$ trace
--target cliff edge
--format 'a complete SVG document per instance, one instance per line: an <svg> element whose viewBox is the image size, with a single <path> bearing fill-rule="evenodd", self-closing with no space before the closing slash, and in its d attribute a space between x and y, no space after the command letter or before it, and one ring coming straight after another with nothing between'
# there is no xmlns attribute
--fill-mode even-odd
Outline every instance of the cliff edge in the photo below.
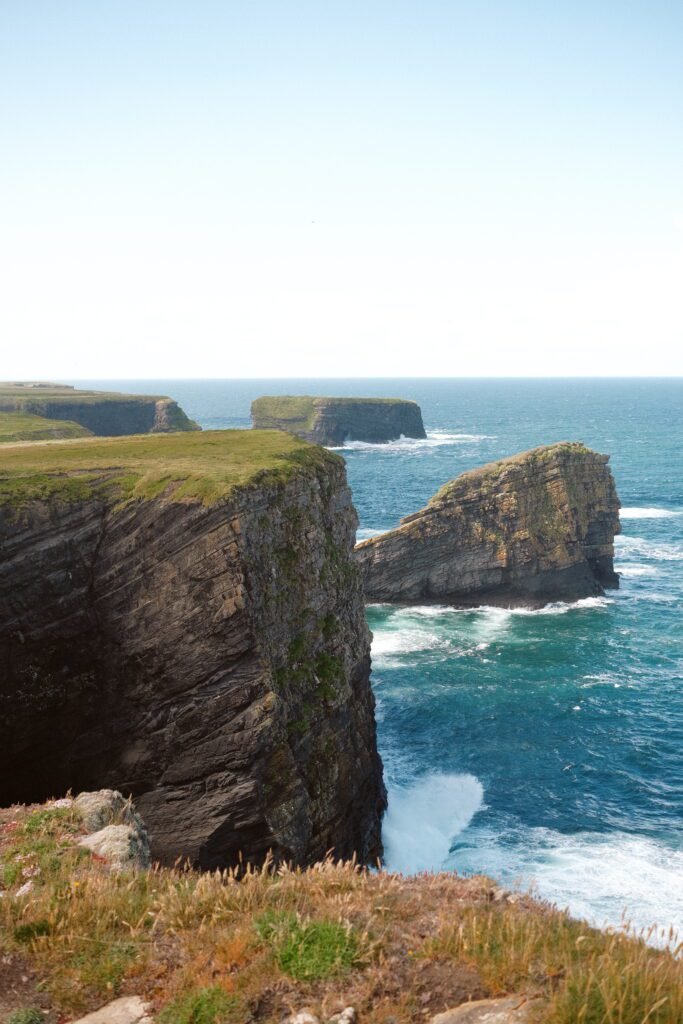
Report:
<svg viewBox="0 0 683 1024"><path fill-rule="evenodd" d="M420 407L413 401L397 399L359 398L333 398L302 396L265 396L252 401L251 416L255 428L284 430L311 442L328 446L340 446L349 441L359 441L371 443L385 443L401 438L426 438Z"/></svg>
<svg viewBox="0 0 683 1024"><path fill-rule="evenodd" d="M356 561L362 571L366 600L411 603L432 601L464 606L483 604L538 606L553 600L573 600L604 593L604 587L618 587L618 577L613 569L614 537L619 531L619 502L606 455L599 454L578 443L564 442L534 449L466 473L446 484L423 509L402 519L399 527L356 546Z"/></svg>
<svg viewBox="0 0 683 1024"><path fill-rule="evenodd" d="M307 864L331 851L372 863L381 853L380 824L385 798L375 735L374 703L369 682L369 633L365 623L360 576L351 559L357 519L341 458L278 432L218 431L11 447L0 450L0 634L0 803L38 800L60 791L109 787L133 794L150 830L153 857L169 862L181 856L206 869L234 863L239 855L259 862L271 848L277 857Z"/></svg>
<svg viewBox="0 0 683 1024"><path fill-rule="evenodd" d="M165 396L140 395L82 390L70 386L36 382L0 382L0 441L38 440L50 437L59 437L60 433L54 421L65 421L69 431L62 432L61 437L73 437L90 433L100 436L118 436L141 433L162 433L200 430L199 426L189 418L174 400ZM45 419L45 427L41 430L41 419Z"/></svg>

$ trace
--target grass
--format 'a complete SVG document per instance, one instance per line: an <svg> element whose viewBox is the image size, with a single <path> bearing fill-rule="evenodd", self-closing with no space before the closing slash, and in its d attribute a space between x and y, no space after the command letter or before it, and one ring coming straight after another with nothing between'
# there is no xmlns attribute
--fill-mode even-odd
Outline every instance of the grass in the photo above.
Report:
<svg viewBox="0 0 683 1024"><path fill-rule="evenodd" d="M91 435L91 431L77 423L66 420L54 420L39 416L18 412L0 412L0 444L12 442L19 442L86 437Z"/></svg>
<svg viewBox="0 0 683 1024"><path fill-rule="evenodd" d="M96 404L103 401L112 402L134 402L144 404L167 397L159 395L143 395L114 392L103 392L84 389L82 390L65 385L49 384L33 387L22 386L20 383L0 382L0 410L21 409L26 402L32 405L57 400L61 403L86 404Z"/></svg>
<svg viewBox="0 0 683 1024"><path fill-rule="evenodd" d="M65 501L85 500L89 497L114 495L117 500L148 499L163 495L174 500L197 500L209 504L224 498L236 487L257 483L267 477L274 482L287 479L292 473L315 470L338 460L337 456L281 432L231 430L87 439L62 444L54 443L0 449L0 504L21 505L31 501L58 498Z"/></svg>
<svg viewBox="0 0 683 1024"><path fill-rule="evenodd" d="M255 925L257 932L273 949L276 961L283 972L293 978L302 981L307 981L331 977L349 970L361 960L361 942L350 925L343 925L336 921L322 920L303 921L292 913L274 913L270 911L256 920Z"/></svg>
<svg viewBox="0 0 683 1024"><path fill-rule="evenodd" d="M295 1009L309 1005L323 1020L345 1005L355 1005L361 1019L378 1024L414 1024L464 1000L513 993L530 999L537 1024L679 1024L683 1017L683 962L679 954L651 948L642 938L596 930L526 896L516 903L492 902L492 883L484 878L461 879L449 873L408 878L327 861L305 871L265 867L201 875L191 870L159 868L134 874L110 874L104 865L73 845L83 825L72 807L14 808L0 812L0 866L4 880L0 908L0 958L21 958L31 972L39 973L41 995L55 1014L72 1016L91 1010L122 994L137 994L150 1003L160 1024L276 1024ZM26 1013L37 1003L28 995ZM32 890L18 894L29 879ZM28 1016L17 1024L34 1024Z"/></svg>

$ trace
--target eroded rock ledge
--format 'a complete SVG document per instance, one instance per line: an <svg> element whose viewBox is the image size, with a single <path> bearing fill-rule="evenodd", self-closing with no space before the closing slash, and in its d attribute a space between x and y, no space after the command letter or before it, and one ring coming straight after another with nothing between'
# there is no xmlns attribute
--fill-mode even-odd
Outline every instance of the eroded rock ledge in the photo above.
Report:
<svg viewBox="0 0 683 1024"><path fill-rule="evenodd" d="M238 855L259 862L271 848L277 857L305 864L323 858L328 850L372 863L381 854L380 823L385 797L375 735L374 703L369 682L369 634L365 621L360 576L351 559L357 519L341 458L281 433L221 432L74 442L0 451L0 804L38 800L62 791L108 787L133 795L150 831L153 857L168 862L182 856L207 869L234 863Z"/></svg>
<svg viewBox="0 0 683 1024"><path fill-rule="evenodd" d="M330 446L339 446L348 441L360 441L372 443L387 443L403 436L407 438L426 438L420 407L413 401L397 399L359 398L333 398L302 396L265 396L253 401L251 408L252 423L256 428L285 430L314 443Z"/></svg>
<svg viewBox="0 0 683 1024"><path fill-rule="evenodd" d="M404 518L398 528L356 546L356 560L362 571L366 600L409 603L440 602L463 606L484 604L539 606L553 600L573 600L604 593L604 587L618 587L618 577L613 569L614 537L619 531L619 502L606 455L599 454L578 443L563 442L525 452L464 474L446 484L423 509Z"/></svg>

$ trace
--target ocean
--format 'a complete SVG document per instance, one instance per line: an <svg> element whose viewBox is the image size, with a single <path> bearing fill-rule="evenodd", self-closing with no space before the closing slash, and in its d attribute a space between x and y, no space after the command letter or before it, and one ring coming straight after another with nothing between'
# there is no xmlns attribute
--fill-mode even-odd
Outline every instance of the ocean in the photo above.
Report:
<svg viewBox="0 0 683 1024"><path fill-rule="evenodd" d="M395 526L401 517L422 507L442 483L465 470L537 445L575 439L609 455L623 508L615 559L622 586L606 596L532 611L489 608L462 611L439 607L370 606L366 613L374 635L372 680L377 700L378 736L390 796L383 833L388 867L408 872L442 868L491 875L510 888L528 889L599 925L683 926L683 379L435 380L70 381L97 388L170 394L205 428L249 427L249 401L262 394L390 396L415 399L422 408L428 439L379 445L351 443L342 450L360 519L359 539Z"/></svg>

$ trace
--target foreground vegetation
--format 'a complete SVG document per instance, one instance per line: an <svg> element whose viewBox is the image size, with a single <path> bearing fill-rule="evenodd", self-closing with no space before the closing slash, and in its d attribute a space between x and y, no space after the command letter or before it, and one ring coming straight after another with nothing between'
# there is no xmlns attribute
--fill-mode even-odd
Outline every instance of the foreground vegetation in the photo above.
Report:
<svg viewBox="0 0 683 1024"><path fill-rule="evenodd" d="M58 497L64 500L81 500L105 492L115 492L119 499L152 498L163 493L175 500L199 500L210 503L226 496L235 486L259 482L265 473L283 480L299 468L325 464L339 457L282 432L226 430L86 439L80 441L0 448L0 504L21 505L35 499Z"/></svg>
<svg viewBox="0 0 683 1024"><path fill-rule="evenodd" d="M279 1022L290 1011L307 1004L325 1017L346 1005L355 1005L362 1021L411 1023L472 998L513 992L529 998L537 1021L552 1024L679 1024L683 1017L683 964L676 954L651 949L642 939L597 931L525 896L514 903L500 898L486 878L461 879L447 874L408 878L327 862L304 872L270 868L200 875L190 870L161 869L118 876L73 843L83 827L73 806L34 807L0 811L0 965L0 1012L17 1024L35 1024L25 1015L45 1010L49 1022L92 1009L121 994L135 993L151 1001L160 1024L231 1024Z"/></svg>

